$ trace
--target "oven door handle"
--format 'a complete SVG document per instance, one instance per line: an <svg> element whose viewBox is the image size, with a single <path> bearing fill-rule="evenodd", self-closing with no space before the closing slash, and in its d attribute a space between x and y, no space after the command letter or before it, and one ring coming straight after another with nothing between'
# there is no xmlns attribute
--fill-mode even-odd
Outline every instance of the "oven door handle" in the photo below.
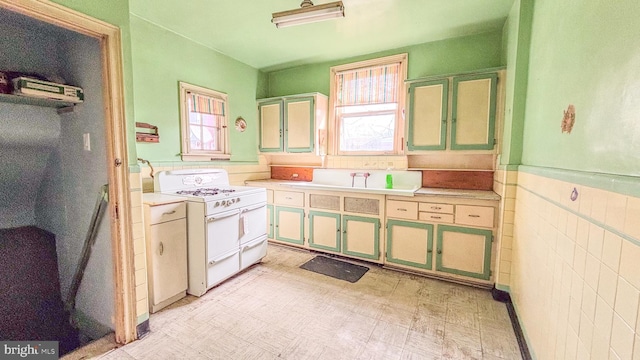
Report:
<svg viewBox="0 0 640 360"><path fill-rule="evenodd" d="M207 263L210 265L214 265L219 262L227 259L237 254L237 252L235 252L228 255L218 259L212 260L211 260Z"/></svg>
<svg viewBox="0 0 640 360"><path fill-rule="evenodd" d="M264 240L261 241L255 244L249 245L243 247L242 252L244 252L248 250L259 246L263 244L264 244Z"/></svg>
<svg viewBox="0 0 640 360"><path fill-rule="evenodd" d="M209 223L214 222L214 221L226 218L239 214L239 210L237 210L230 212L226 213L218 214L208 217L206 221Z"/></svg>
<svg viewBox="0 0 640 360"><path fill-rule="evenodd" d="M266 207L266 203L262 203L254 206L244 208L240 211L243 213L259 209L263 207Z"/></svg>

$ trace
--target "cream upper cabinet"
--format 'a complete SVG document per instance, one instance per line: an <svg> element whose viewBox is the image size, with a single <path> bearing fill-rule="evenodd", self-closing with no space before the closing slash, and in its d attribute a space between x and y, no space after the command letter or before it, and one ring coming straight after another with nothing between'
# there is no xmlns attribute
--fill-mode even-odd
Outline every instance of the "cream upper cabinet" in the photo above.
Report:
<svg viewBox="0 0 640 360"><path fill-rule="evenodd" d="M478 75L453 77L453 86L452 120L451 137L451 149L458 150L490 150L494 148L497 76L495 73Z"/></svg>
<svg viewBox="0 0 640 360"><path fill-rule="evenodd" d="M319 152L326 144L319 144L319 129L326 129L326 120L328 108L328 100L325 95L317 93L258 100L258 106L260 133L259 151L266 152L307 153Z"/></svg>
<svg viewBox="0 0 640 360"><path fill-rule="evenodd" d="M258 106L259 113L260 141L259 146L261 152L277 152L282 151L283 147L282 118L283 120L283 104L282 100L261 102Z"/></svg>
<svg viewBox="0 0 640 360"><path fill-rule="evenodd" d="M407 139L407 149L409 153L418 153L422 151L445 150L493 150L495 146L496 113L498 73L493 72L470 75L452 76L440 79L426 81L413 81L409 86L408 120L406 133Z"/></svg>
<svg viewBox="0 0 640 360"><path fill-rule="evenodd" d="M418 150L444 150L446 146L448 99L448 79L414 83L409 86L410 99L409 109L408 148L409 151Z"/></svg>

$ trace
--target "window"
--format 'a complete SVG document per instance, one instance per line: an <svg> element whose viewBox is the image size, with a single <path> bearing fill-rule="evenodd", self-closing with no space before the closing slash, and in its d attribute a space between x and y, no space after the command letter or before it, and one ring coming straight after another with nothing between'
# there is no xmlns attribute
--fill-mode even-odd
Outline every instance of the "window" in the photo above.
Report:
<svg viewBox="0 0 640 360"><path fill-rule="evenodd" d="M401 117L404 101L404 81L406 77L406 68L407 54L399 55L339 66L331 68L331 107L330 112L333 117L334 153L339 154L397 154L401 152L402 136L402 124Z"/></svg>
<svg viewBox="0 0 640 360"><path fill-rule="evenodd" d="M228 112L227 103L227 95L216 91L185 83L180 81L180 96L182 143L182 159L186 161L204 161L229 159L227 116Z"/></svg>

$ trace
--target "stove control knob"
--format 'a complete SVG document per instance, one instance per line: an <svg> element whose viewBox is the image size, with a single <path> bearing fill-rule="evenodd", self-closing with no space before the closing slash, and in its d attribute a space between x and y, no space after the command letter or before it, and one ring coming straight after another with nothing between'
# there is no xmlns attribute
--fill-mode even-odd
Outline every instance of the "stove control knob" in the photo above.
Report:
<svg viewBox="0 0 640 360"><path fill-rule="evenodd" d="M236 202L239 202L240 200L240 198L236 198Z"/></svg>
<svg viewBox="0 0 640 360"><path fill-rule="evenodd" d="M222 206L227 206L227 204L225 200L222 200L221 203Z"/></svg>
<svg viewBox="0 0 640 360"><path fill-rule="evenodd" d="M214 205L214 207L216 207L220 206L220 202L216 201Z"/></svg>

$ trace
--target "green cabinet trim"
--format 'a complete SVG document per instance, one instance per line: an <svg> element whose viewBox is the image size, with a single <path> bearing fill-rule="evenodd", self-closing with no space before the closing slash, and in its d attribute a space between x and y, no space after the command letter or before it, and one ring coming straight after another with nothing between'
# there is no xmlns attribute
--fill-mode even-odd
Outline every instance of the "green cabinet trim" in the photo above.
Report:
<svg viewBox="0 0 640 360"><path fill-rule="evenodd" d="M483 74L453 77L453 89L452 112L451 145L451 150L491 150L494 148L495 134L496 99L497 91L497 73L492 73L488 74ZM490 79L491 81L489 112L488 135L486 143L478 144L456 144L457 124L457 120L458 112L457 108L458 102L458 87L461 82L477 80L481 80L484 79Z"/></svg>
<svg viewBox="0 0 640 360"><path fill-rule="evenodd" d="M393 263L431 270L432 266L432 260L433 238L434 226L431 224L419 223L397 220L390 220L387 221L386 257L386 261ZM398 226L418 228L427 230L427 246L426 263L423 264L394 258L392 251L392 244L393 240L392 235L392 230L393 226Z"/></svg>
<svg viewBox="0 0 640 360"><path fill-rule="evenodd" d="M275 240L283 241L301 245L305 244L304 243L304 210L299 208L282 207L278 206L275 212L276 219L275 232ZM300 218L300 234L298 239L287 238L280 236L280 226L279 228L280 220L280 213L283 211L299 214Z"/></svg>
<svg viewBox="0 0 640 360"><path fill-rule="evenodd" d="M284 138L281 129L279 136L279 148L269 148L263 147L262 140L262 134L264 133L262 117L262 107L276 104L280 104L279 124L280 124L279 128L282 129L284 116L283 109L283 100L272 100L266 101L258 103L259 130L260 137L259 146L259 152L282 152L284 148Z"/></svg>
<svg viewBox="0 0 640 360"><path fill-rule="evenodd" d="M308 153L313 152L314 147L315 133L315 117L314 108L315 110L314 96L297 98L287 99L284 100L284 127L285 137L289 136L288 135L289 127L288 104L292 103L308 101L311 103L309 108L310 114L310 125L309 123L310 132L309 137L310 141L308 147L296 148L288 146L288 141L285 147L286 152L293 153Z"/></svg>
<svg viewBox="0 0 640 360"><path fill-rule="evenodd" d="M442 80L418 82L410 84L409 89L409 124L407 138L407 147L409 151L420 150L444 150L446 147L447 123L448 103L448 86L449 82L448 79L440 79ZM435 85L442 85L443 88L442 93L442 104L440 144L436 145L415 145L413 139L414 139L415 123L414 119L415 111L414 112L415 104L415 92L417 88L428 86L432 86Z"/></svg>
<svg viewBox="0 0 640 360"><path fill-rule="evenodd" d="M347 215L343 215L342 228L343 235L342 248L342 252L345 254L359 257L377 260L379 259L379 251L380 219ZM348 221L353 221L373 223L375 227L374 230L374 253L370 254L348 251Z"/></svg>
<svg viewBox="0 0 640 360"><path fill-rule="evenodd" d="M340 252L341 246L340 240L341 236L340 221L341 215L337 213L332 213L316 211L309 211L309 247L316 248L331 251ZM313 222L315 216L322 217L335 218L335 226L336 230L335 237L335 245L334 247L317 244L314 243L313 235L314 233L314 220Z"/></svg>
<svg viewBox="0 0 640 360"><path fill-rule="evenodd" d="M267 210L269 215L268 222L268 231L267 236L270 240L274 238L274 206L272 205L267 205Z"/></svg>
<svg viewBox="0 0 640 360"><path fill-rule="evenodd" d="M476 278L480 279L489 280L491 273L490 269L492 240L492 230L471 228L445 225L438 225L437 230L437 243L436 266L436 270L453 274ZM480 235L485 237L484 252L484 256L483 273L478 273L470 272L457 269L447 268L442 265L442 253L446 251L443 247L443 236L444 232L453 232L469 234Z"/></svg>

